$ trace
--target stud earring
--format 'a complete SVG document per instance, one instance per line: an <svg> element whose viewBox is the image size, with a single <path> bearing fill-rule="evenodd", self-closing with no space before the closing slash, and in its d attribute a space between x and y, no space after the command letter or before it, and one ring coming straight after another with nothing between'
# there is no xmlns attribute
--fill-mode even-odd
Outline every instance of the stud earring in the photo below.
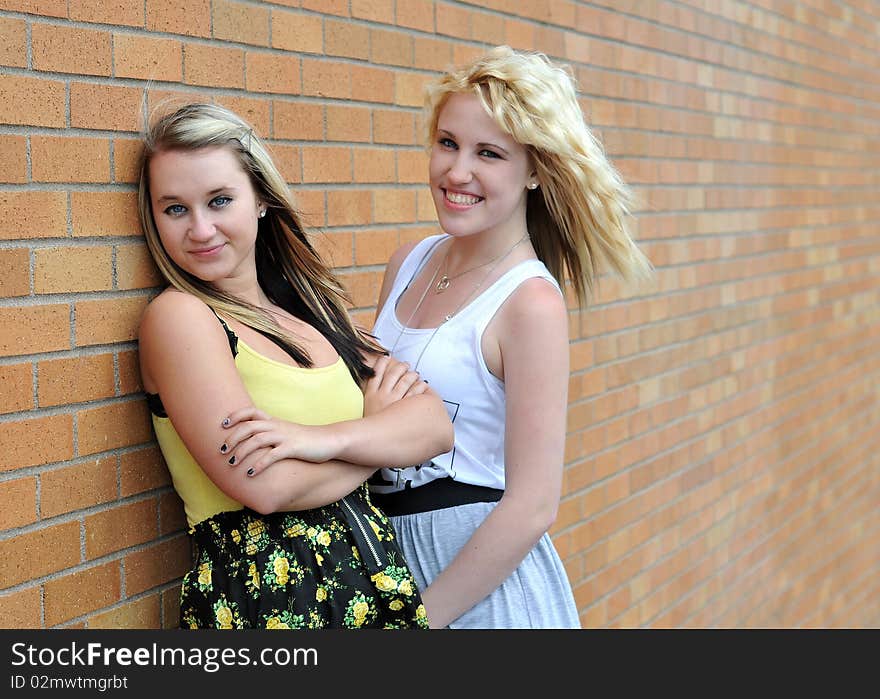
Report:
<svg viewBox="0 0 880 699"><path fill-rule="evenodd" d="M538 183L536 182L530 182L527 186L528 189L530 190L534 190L538 187Z"/></svg>
<svg viewBox="0 0 880 699"><path fill-rule="evenodd" d="M262 209L259 214L259 218L264 218L266 214L266 209Z"/></svg>

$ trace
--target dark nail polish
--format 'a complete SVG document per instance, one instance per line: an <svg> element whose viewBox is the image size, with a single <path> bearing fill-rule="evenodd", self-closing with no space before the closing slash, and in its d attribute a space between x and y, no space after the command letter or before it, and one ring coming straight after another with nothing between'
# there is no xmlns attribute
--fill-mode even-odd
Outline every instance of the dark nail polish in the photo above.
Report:
<svg viewBox="0 0 880 699"><path fill-rule="evenodd" d="M234 455L229 458L228 462L230 465L234 465L236 459L235 455Z"/></svg>
<svg viewBox="0 0 880 699"><path fill-rule="evenodd" d="M255 469L251 468L247 470L247 475L249 476L253 476L254 474L254 470Z"/></svg>
<svg viewBox="0 0 880 699"><path fill-rule="evenodd" d="M220 448L220 452L224 454L227 452L228 448L227 444L223 443Z"/></svg>

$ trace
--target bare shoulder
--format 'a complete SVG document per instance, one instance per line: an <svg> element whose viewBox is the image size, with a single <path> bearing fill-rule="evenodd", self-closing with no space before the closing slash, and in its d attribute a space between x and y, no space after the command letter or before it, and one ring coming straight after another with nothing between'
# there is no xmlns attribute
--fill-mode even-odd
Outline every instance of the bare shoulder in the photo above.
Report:
<svg viewBox="0 0 880 699"><path fill-rule="evenodd" d="M204 351L204 358L211 354L229 353L225 333L213 312L204 302L189 294L168 288L149 303L142 316L138 330L139 354L142 377L149 391L160 364L183 363L185 350L197 345Z"/></svg>
<svg viewBox="0 0 880 699"><path fill-rule="evenodd" d="M204 302L192 295L173 289L166 289L153 299L147 306L141 318L139 333L142 339L144 334L153 332L162 327L175 326L185 327L193 322L197 323L203 320L209 320L215 317L212 311Z"/></svg>
<svg viewBox="0 0 880 699"><path fill-rule="evenodd" d="M555 285L542 277L533 277L522 282L514 291L501 308L500 320L505 327L516 332L538 332L567 326L567 311L564 298Z"/></svg>

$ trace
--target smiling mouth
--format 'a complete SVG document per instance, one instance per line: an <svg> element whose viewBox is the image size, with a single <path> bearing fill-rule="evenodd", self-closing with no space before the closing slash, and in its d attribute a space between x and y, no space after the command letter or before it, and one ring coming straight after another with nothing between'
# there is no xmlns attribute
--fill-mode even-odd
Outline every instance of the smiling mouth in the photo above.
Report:
<svg viewBox="0 0 880 699"><path fill-rule="evenodd" d="M444 195L446 200L453 204L465 206L475 205L484 199L484 198L473 195L461 193L453 192L443 189Z"/></svg>
<svg viewBox="0 0 880 699"><path fill-rule="evenodd" d="M220 250L225 244L221 244L208 248L193 250L189 251L193 254L199 256L207 256Z"/></svg>

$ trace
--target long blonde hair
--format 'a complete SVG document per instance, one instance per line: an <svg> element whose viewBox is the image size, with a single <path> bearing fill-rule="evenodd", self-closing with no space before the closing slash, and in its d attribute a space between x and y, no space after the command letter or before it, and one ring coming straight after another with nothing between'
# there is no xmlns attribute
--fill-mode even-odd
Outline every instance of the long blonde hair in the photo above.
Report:
<svg viewBox="0 0 880 699"><path fill-rule="evenodd" d="M259 219L255 255L259 284L271 301L314 327L330 341L357 380L362 381L372 375L372 370L364 364L361 353L383 351L369 336L355 328L345 308L348 298L345 291L308 241L288 188L264 145L250 124L223 107L205 103L195 103L182 106L155 119L143 135L143 153L141 157L138 196L139 216L150 252L165 280L174 288L197 297L219 314L233 318L275 339L303 366L311 366L311 359L292 336L264 311L222 291L182 269L171 259L161 242L151 206L149 167L152 157L163 150L193 151L208 147L228 147L249 177L258 198L267 208L265 217Z"/></svg>
<svg viewBox="0 0 880 699"><path fill-rule="evenodd" d="M443 75L428 88L426 100L426 119L429 146L435 141L439 114L450 95L458 93L475 93L500 128L528 150L534 164L540 186L527 194L527 225L536 253L561 286L567 273L581 305L585 304L596 283L601 267L608 267L628 282L649 276L652 269L649 261L630 236L627 226L632 197L626 185L606 157L602 147L585 122L577 97L576 86L569 70L553 63L542 53L517 52L506 46L497 46L467 65Z"/></svg>

